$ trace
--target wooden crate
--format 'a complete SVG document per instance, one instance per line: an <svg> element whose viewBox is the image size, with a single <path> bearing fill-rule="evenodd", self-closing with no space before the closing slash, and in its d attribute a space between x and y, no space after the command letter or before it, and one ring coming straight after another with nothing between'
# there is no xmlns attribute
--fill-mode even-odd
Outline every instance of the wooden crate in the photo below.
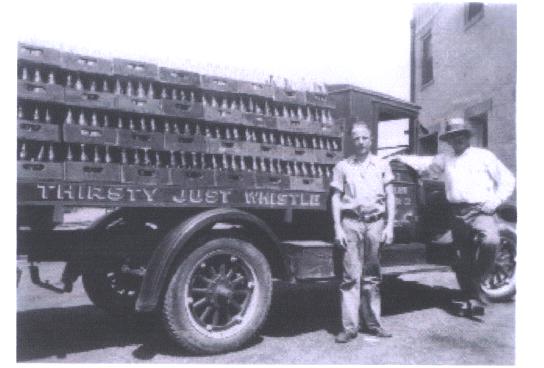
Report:
<svg viewBox="0 0 544 368"><path fill-rule="evenodd" d="M165 184L163 185L169 184L170 178L169 169L165 168L157 168L149 166L137 165L122 165L122 182L132 184L158 185Z"/></svg>
<svg viewBox="0 0 544 368"><path fill-rule="evenodd" d="M113 145L117 144L117 129L108 127L101 127L83 126L72 124L63 124L63 142L76 143L103 144Z"/></svg>
<svg viewBox="0 0 544 368"><path fill-rule="evenodd" d="M198 152L208 152L208 144L205 137L201 136L185 135L181 135L173 133L165 133L165 149L171 151Z"/></svg>
<svg viewBox="0 0 544 368"><path fill-rule="evenodd" d="M150 114L162 114L162 108L160 100L147 98L143 97L134 97L123 95L118 95L115 99L114 107L120 110L139 113Z"/></svg>
<svg viewBox="0 0 544 368"><path fill-rule="evenodd" d="M121 183L121 165L113 163L100 163L78 162L73 162L67 161L65 164L65 180L69 181L84 182L114 182Z"/></svg>
<svg viewBox="0 0 544 368"><path fill-rule="evenodd" d="M50 102L64 102L64 87L56 84L36 83L27 81L19 80L17 86L17 96L21 98L28 99Z"/></svg>
<svg viewBox="0 0 544 368"><path fill-rule="evenodd" d="M236 93L238 90L238 81L230 78L221 77L217 76L205 75L201 75L201 88L207 90L215 91L220 92L225 92Z"/></svg>
<svg viewBox="0 0 544 368"><path fill-rule="evenodd" d="M191 103L177 100L161 99L161 112L165 115L176 117L187 118L204 118L204 112L203 107L201 103Z"/></svg>
<svg viewBox="0 0 544 368"><path fill-rule="evenodd" d="M154 64L150 63L143 62L124 59L114 58L113 61L113 74L116 75L128 77L138 77L147 79L151 79L158 80L158 66Z"/></svg>
<svg viewBox="0 0 544 368"><path fill-rule="evenodd" d="M164 150L164 134L159 132L148 132L134 131L126 129L118 129L118 145L122 147L137 148L147 148L157 150Z"/></svg>
<svg viewBox="0 0 544 368"><path fill-rule="evenodd" d="M18 59L21 60L32 61L30 62L59 66L61 65L61 55L60 51L49 48L35 46L23 43L18 43Z"/></svg>
<svg viewBox="0 0 544 368"><path fill-rule="evenodd" d="M64 93L65 93L64 98L65 103L70 105L74 105L91 108L110 109L115 107L115 103L116 97L114 94L106 92L93 92L77 90L73 88L65 88Z"/></svg>
<svg viewBox="0 0 544 368"><path fill-rule="evenodd" d="M163 82L184 86L189 86L200 87L200 74L193 72L169 68L161 67L159 69L159 80Z"/></svg>
<svg viewBox="0 0 544 368"><path fill-rule="evenodd" d="M227 187L246 188L250 188L255 187L256 182L256 178L255 173L247 171L222 170L220 171L215 171L215 184L219 187Z"/></svg>
<svg viewBox="0 0 544 368"><path fill-rule="evenodd" d="M25 180L64 180L64 164L56 162L45 162L23 161L17 161L17 178Z"/></svg>
<svg viewBox="0 0 544 368"><path fill-rule="evenodd" d="M34 140L39 141L43 141L60 142L61 138L60 130L58 125L39 122L21 119L17 119L17 138L22 139Z"/></svg>
<svg viewBox="0 0 544 368"><path fill-rule="evenodd" d="M181 186L185 188L192 188L215 187L216 185L215 180L215 176L214 171L210 170L200 169L191 169L175 168L171 168L170 171L171 180L171 184Z"/></svg>
<svg viewBox="0 0 544 368"><path fill-rule="evenodd" d="M61 64L64 69L81 72L106 75L112 75L113 71L113 63L111 60L89 56L73 53L66 52L61 54Z"/></svg>

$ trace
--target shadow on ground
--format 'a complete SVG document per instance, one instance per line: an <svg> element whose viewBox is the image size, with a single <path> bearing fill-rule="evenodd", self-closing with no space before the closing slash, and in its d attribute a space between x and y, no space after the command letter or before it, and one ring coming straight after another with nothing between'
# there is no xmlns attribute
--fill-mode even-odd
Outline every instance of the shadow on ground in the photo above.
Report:
<svg viewBox="0 0 544 368"><path fill-rule="evenodd" d="M148 360L159 354L174 356L186 356L190 354L182 352L168 340L166 336L158 329L159 323L154 316L138 316L130 318L118 318L110 316L93 306L87 305L75 307L42 309L17 313L17 358L19 362L50 357L62 358L72 353L89 351L103 348L139 345L133 352L134 357L141 360ZM272 306L262 332L264 336L277 337L294 336L304 333L323 329L332 334L338 333L340 312L337 285L316 285L296 286L279 284L275 286ZM415 282L389 278L382 286L383 316L407 313L412 311L431 308L441 308L448 311L451 300L459 297L459 291L442 287L432 287ZM261 338L256 338L249 345L260 344Z"/></svg>

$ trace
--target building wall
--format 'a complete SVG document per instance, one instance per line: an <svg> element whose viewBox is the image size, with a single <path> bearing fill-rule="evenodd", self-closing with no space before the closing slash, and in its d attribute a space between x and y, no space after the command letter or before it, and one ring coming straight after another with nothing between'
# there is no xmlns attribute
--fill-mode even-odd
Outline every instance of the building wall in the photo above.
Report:
<svg viewBox="0 0 544 368"><path fill-rule="evenodd" d="M428 4L416 5L414 9L415 55L415 103L421 106L420 120L421 124L432 131L443 129L444 119L454 117L467 117L487 112L488 118L488 146L511 170L516 171L516 140L515 117L516 73L516 6L509 4L485 4L483 12L483 17L468 27L465 23L465 4ZM423 86L421 78L422 38L431 31L431 37L433 64L433 81ZM446 149L445 144L440 141L438 151Z"/></svg>

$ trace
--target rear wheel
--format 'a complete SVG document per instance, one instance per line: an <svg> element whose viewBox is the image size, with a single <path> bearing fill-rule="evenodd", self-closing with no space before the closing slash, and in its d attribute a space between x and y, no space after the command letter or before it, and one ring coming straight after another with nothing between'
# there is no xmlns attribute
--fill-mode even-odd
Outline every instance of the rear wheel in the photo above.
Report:
<svg viewBox="0 0 544 368"><path fill-rule="evenodd" d="M83 286L86 292L93 304L111 314L116 315L125 315L135 313L135 303L141 285L142 275L138 275L138 269L130 266L129 262L120 258L116 258L112 257L107 259L103 258L90 264L84 268L82 275Z"/></svg>
<svg viewBox="0 0 544 368"><path fill-rule="evenodd" d="M182 347L194 353L203 353L210 354L231 351L241 347L253 337L264 322L270 306L272 289L272 281L270 268L265 257L257 248L247 241L237 238L221 237L203 241L201 245L180 261L169 283L163 302L163 318L166 329L173 340Z"/></svg>

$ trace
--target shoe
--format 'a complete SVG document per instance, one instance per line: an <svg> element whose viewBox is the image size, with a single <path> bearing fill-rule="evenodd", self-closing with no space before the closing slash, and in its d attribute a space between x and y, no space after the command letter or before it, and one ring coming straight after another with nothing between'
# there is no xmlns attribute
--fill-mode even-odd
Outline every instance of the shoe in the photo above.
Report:
<svg viewBox="0 0 544 368"><path fill-rule="evenodd" d="M393 336L393 335L385 330L381 327L373 327L375 328L366 329L364 332L377 337L385 338L389 338Z"/></svg>
<svg viewBox="0 0 544 368"><path fill-rule="evenodd" d="M468 308L472 316L483 316L485 313L485 307L482 303L477 300L471 300L466 304L468 304Z"/></svg>
<svg viewBox="0 0 544 368"><path fill-rule="evenodd" d="M341 331L335 338L335 342L338 343L346 343L356 338L357 336L357 332L345 331Z"/></svg>

